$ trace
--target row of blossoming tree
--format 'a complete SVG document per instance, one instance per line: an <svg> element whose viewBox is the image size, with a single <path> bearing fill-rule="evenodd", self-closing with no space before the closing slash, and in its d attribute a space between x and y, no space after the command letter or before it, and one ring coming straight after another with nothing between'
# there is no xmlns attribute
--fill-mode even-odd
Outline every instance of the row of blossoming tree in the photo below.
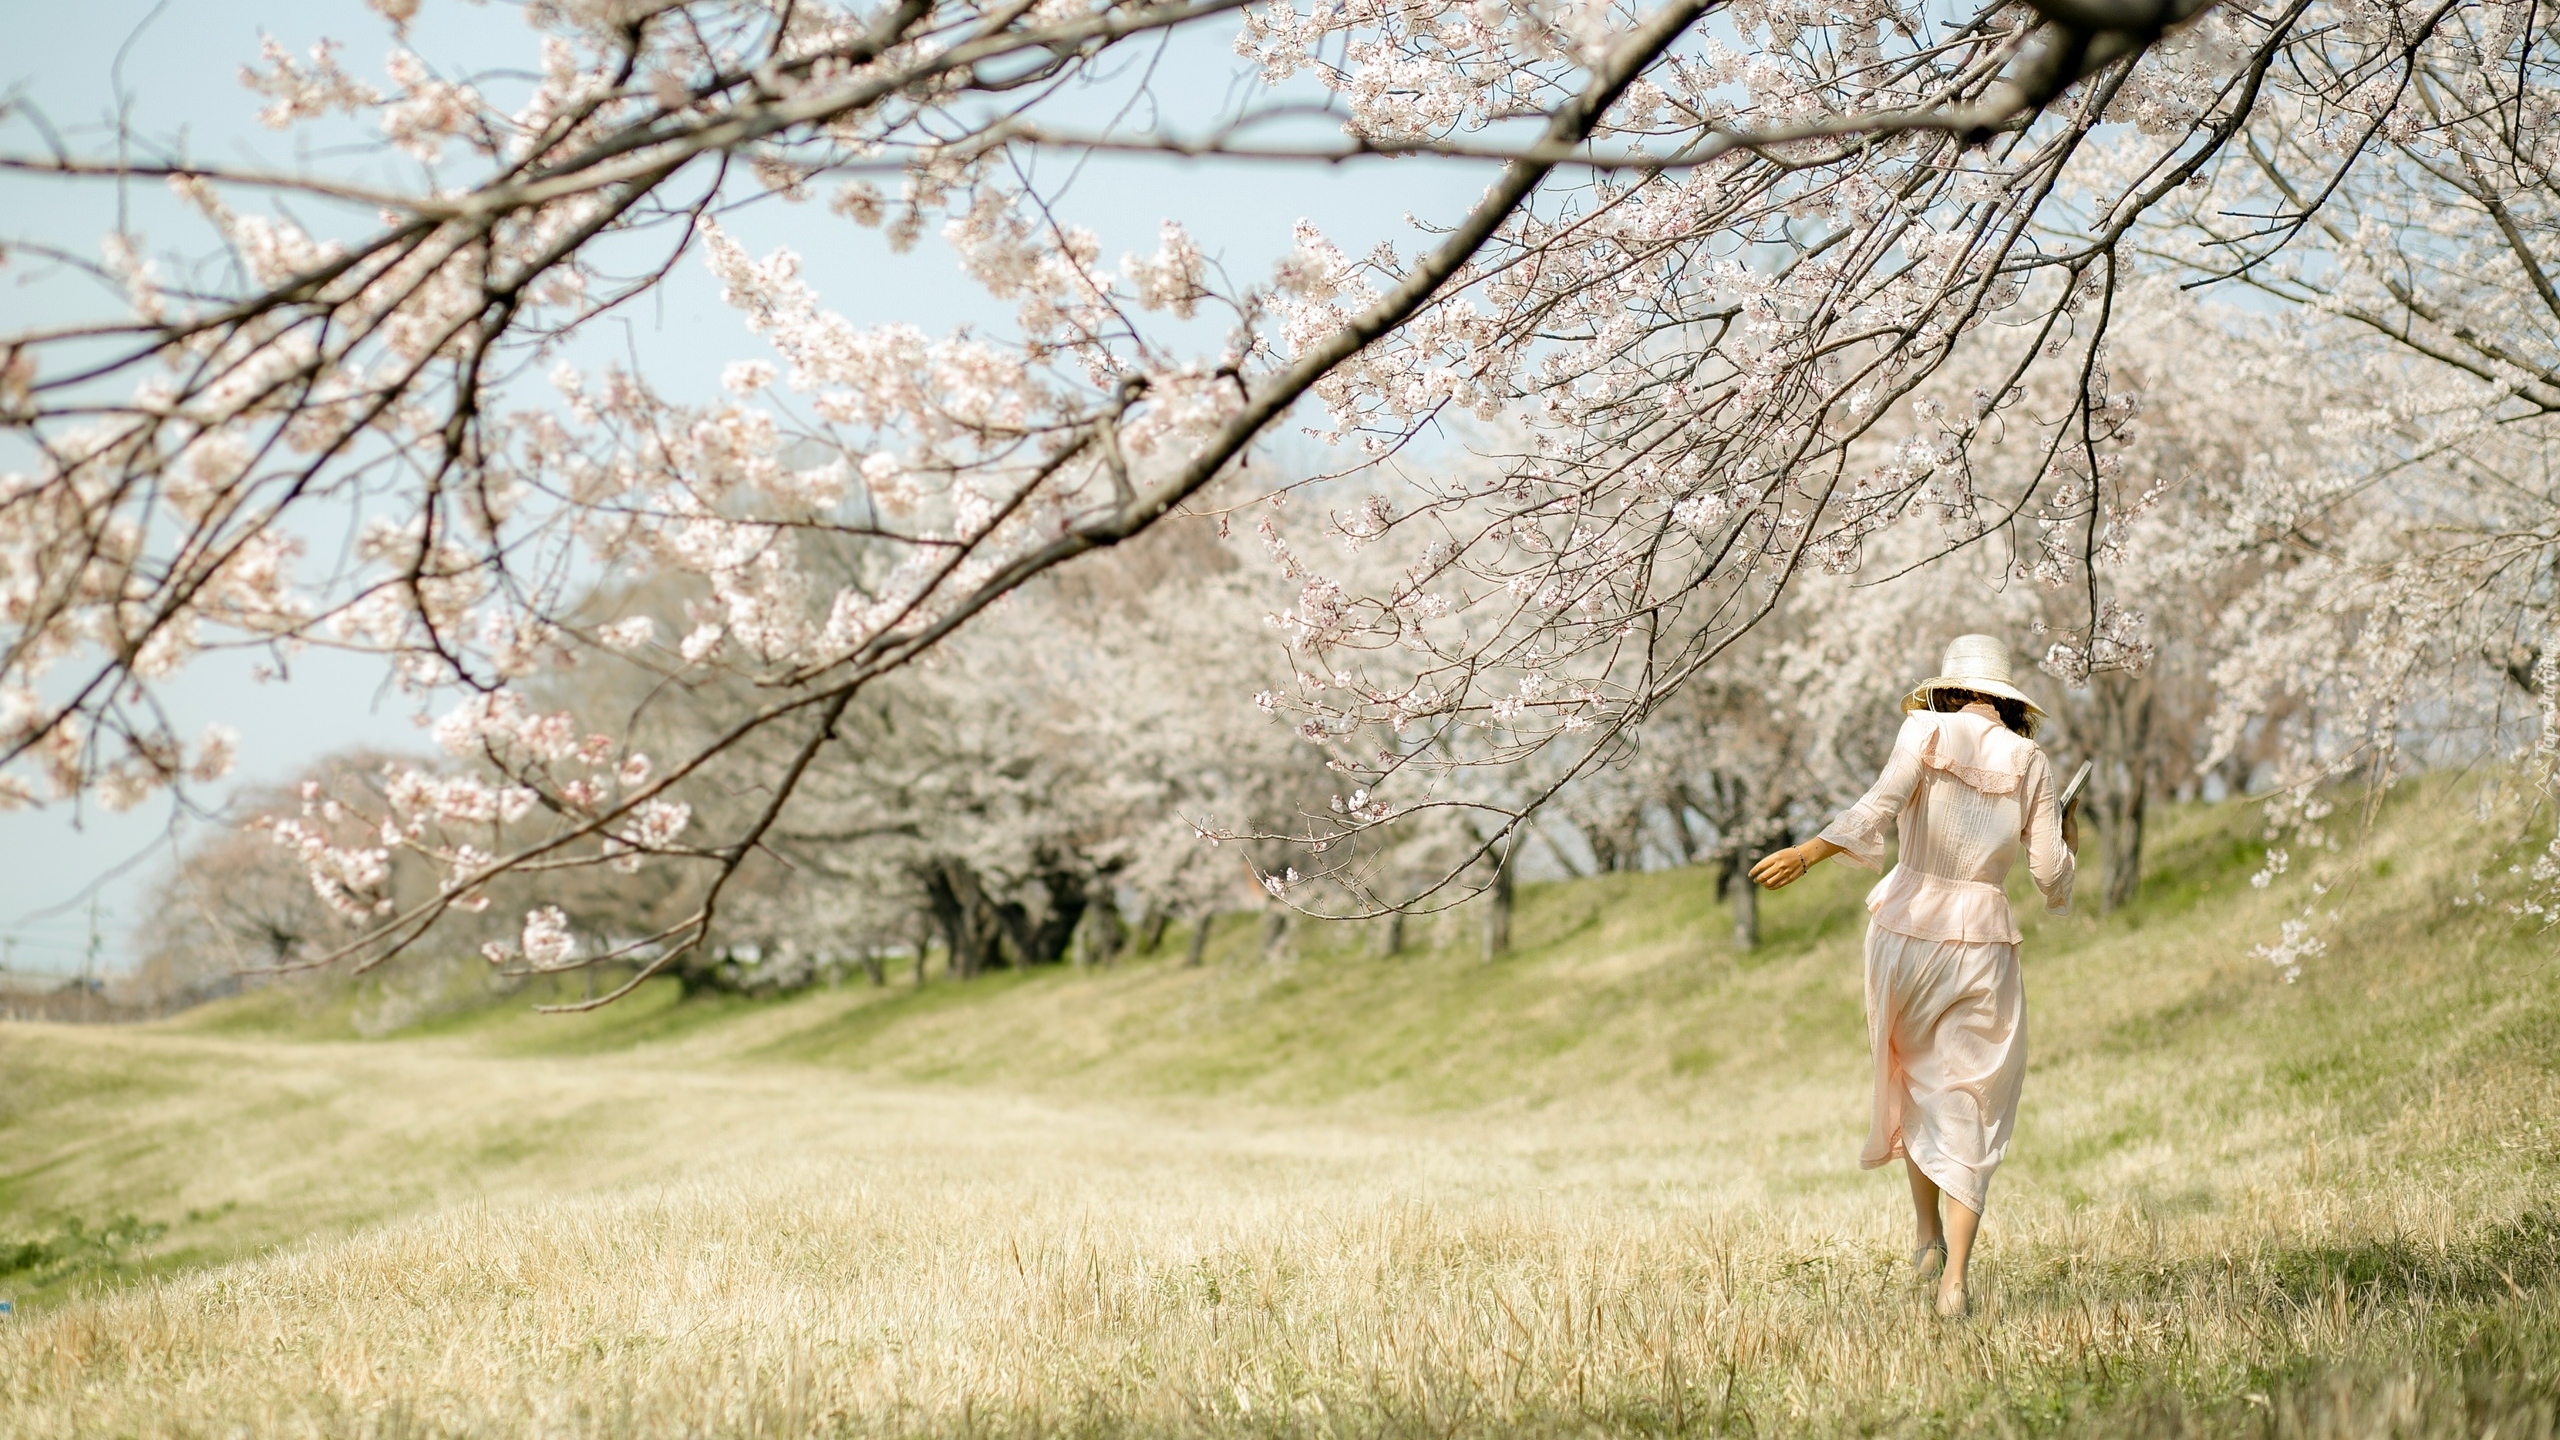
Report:
<svg viewBox="0 0 2560 1440"><path fill-rule="evenodd" d="M2547 797L2560 669L2545 641L2556 578L2549 425L2560 398L2552 19L2541 0L2004 0L1971 13L1883 0L1243 4L1236 0L549 0L530 6L538 67L449 75L405 47L419 0L372 0L396 41L379 78L275 46L247 76L273 125L370 126L384 155L277 171L213 163L131 131L84 150L20 109L0 169L105 187L164 181L197 219L195 241L118 231L86 253L20 237L9 261L113 282L116 313L0 334L0 798L120 804L221 773L229 740L176 733L156 687L211 649L331 646L383 656L463 767L394 762L270 825L344 926L287 963L370 965L470 916L509 916L489 953L514 969L680 966L797 846L887 853L905 821L863 773L889 732L984 705L933 669L1044 649L1038 625L1004 638L1010 599L1072 609L1098 655L1217 612L1174 589L1065 584L1090 557L1191 515L1249 536L1289 586L1275 617L1290 661L1258 698L1328 770L1319 795L1190 806L1198 841L1242 846L1279 902L1334 915L1433 906L1503 878L1551 803L1601 793L1691 708L1790 711L1757 752L1811 775L1850 765L1876 689L1908 678L1917 616L1986 605L2023 628L2121 761L2160 711L2147 668L2210 665L2207 766L2257 746L2283 823L2318 844L2329 781L2388 777L2426 741L2524 749L2524 783ZM1032 160L1125 151L1244 166L1482 164L1478 199L1356 258L1305 226L1269 274L1228 275L1171 214L1157 250L1108 268L1092 235L1057 219ZM939 244L1012 318L941 335L837 314L788 253L748 247L739 208L822 195L843 224ZM687 266L706 266L746 326L724 399L669 392L640 364L576 368L559 357ZM1274 86L1270 103L1097 122L1085 95L1136 48L1207 27ZM1760 791L1704 798L1743 837L1814 796L1759 763ZM1321 442L1292 513L1248 458L1290 427ZM2108 824L2137 826L2148 766L2116 764ZM345 554L305 555L311 515L364 517ZM583 928L575 901L602 888L658 900ZM1034 726L1137 723L1105 702L1024 716ZM2251 298L2207 320L2159 286ZM952 721L948 766L987 761Z"/></svg>

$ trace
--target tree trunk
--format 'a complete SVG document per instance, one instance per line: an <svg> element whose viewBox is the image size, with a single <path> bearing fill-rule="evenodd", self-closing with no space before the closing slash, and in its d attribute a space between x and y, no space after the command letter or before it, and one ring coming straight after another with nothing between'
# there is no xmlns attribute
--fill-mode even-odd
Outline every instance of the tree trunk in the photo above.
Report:
<svg viewBox="0 0 2560 1440"><path fill-rule="evenodd" d="M1404 944L1405 914L1400 910L1392 910L1382 917L1375 933L1375 950L1377 955L1383 958L1390 958L1400 954Z"/></svg>
<svg viewBox="0 0 2560 1440"><path fill-rule="evenodd" d="M884 987L887 982L885 959L876 946L866 946L862 958L862 966L871 985L876 988Z"/></svg>
<svg viewBox="0 0 2560 1440"><path fill-rule="evenodd" d="M1623 860L1613 828L1605 825L1595 824L1582 828L1583 837L1593 856L1595 872L1599 874L1613 873L1623 868Z"/></svg>
<svg viewBox="0 0 2560 1440"><path fill-rule="evenodd" d="M1088 905L1080 890L1071 890L1067 898L1052 903L1051 915L1040 925L1033 927L1031 932L1035 948L1033 955L1025 958L1031 963L1059 963L1065 959L1068 947L1082 923Z"/></svg>
<svg viewBox="0 0 2560 1440"><path fill-rule="evenodd" d="M1106 886L1085 910L1077 931L1076 947L1080 964L1109 967L1115 962L1121 943L1123 927L1114 897Z"/></svg>
<svg viewBox="0 0 2560 1440"><path fill-rule="evenodd" d="M1487 891L1482 934L1484 959L1490 961L1509 951L1514 889L1514 866L1518 847L1515 836L1507 842L1499 857L1492 882Z"/></svg>
<svg viewBox="0 0 2560 1440"><path fill-rule="evenodd" d="M1037 877L1050 898L1047 915L1034 925L1026 908L1016 903L993 907L1020 963L1026 966L1063 962L1090 903L1085 876L1067 871L1049 871Z"/></svg>
<svg viewBox="0 0 2560 1440"><path fill-rule="evenodd" d="M965 862L947 859L927 865L922 877L929 903L945 935L949 975L955 979L972 979L999 959L998 947L1004 919L981 888L973 871Z"/></svg>
<svg viewBox="0 0 2560 1440"><path fill-rule="evenodd" d="M2105 854L2099 903L2102 915L2131 902L2138 894L2142 845L2148 797L2150 731L2154 706L2154 688L2150 677L2114 673L2099 677L2094 685L2098 728L2094 771L2085 791Z"/></svg>
<svg viewBox="0 0 2560 1440"><path fill-rule="evenodd" d="M926 983L928 957L934 925L930 916L920 916L914 942L913 986L920 991Z"/></svg>
<svg viewBox="0 0 2560 1440"><path fill-rule="evenodd" d="M1682 843L1685 861L1693 861L1708 855L1714 842L1714 823L1707 808L1687 783L1683 782L1674 787L1668 803Z"/></svg>
<svg viewBox="0 0 2560 1440"><path fill-rule="evenodd" d="M1184 968L1199 968L1203 963L1206 948L1210 938L1214 912L1204 907L1195 913L1184 963Z"/></svg>
<svg viewBox="0 0 2560 1440"><path fill-rule="evenodd" d="M1586 867L1577 859L1574 847L1559 842L1554 829L1550 827L1540 832L1549 850L1573 877L1582 878L1606 872L1609 867L1596 842L1591 845L1595 858L1595 867ZM1588 843L1592 842L1592 833L1578 826L1566 825L1566 829L1573 835L1581 837Z"/></svg>
<svg viewBox="0 0 2560 1440"><path fill-rule="evenodd" d="M729 955L725 949L715 951L698 945L672 967L683 999L690 1000L705 995L740 992L743 987L736 982L734 972L728 968Z"/></svg>
<svg viewBox="0 0 2560 1440"><path fill-rule="evenodd" d="M1152 954L1160 948L1169 923L1169 912L1161 906L1151 906L1139 928L1139 936L1136 948L1143 953Z"/></svg>
<svg viewBox="0 0 2560 1440"><path fill-rule="evenodd" d="M1275 904L1266 908L1263 932L1262 947L1265 961L1273 961L1282 958L1286 950L1290 926L1290 912L1285 907Z"/></svg>
<svg viewBox="0 0 2560 1440"><path fill-rule="evenodd" d="M1644 815L1640 807L1621 818L1612 835L1612 870L1630 872L1642 870Z"/></svg>
<svg viewBox="0 0 2560 1440"><path fill-rule="evenodd" d="M1738 851L1726 861L1726 873L1732 908L1732 942L1738 950L1748 951L1754 949L1759 942L1759 919L1757 907L1758 888L1749 878L1743 856Z"/></svg>

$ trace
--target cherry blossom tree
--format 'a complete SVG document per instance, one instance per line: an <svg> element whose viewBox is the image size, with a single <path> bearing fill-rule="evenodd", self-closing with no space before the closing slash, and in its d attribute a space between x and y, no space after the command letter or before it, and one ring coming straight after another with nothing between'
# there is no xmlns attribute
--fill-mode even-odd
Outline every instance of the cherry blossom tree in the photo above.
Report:
<svg viewBox="0 0 2560 1440"><path fill-rule="evenodd" d="M1253 903L1258 873L1288 865L1286 842L1203 842L1238 829L1285 831L1325 778L1316 754L1245 699L1286 673L1263 621L1273 603L1262 577L1242 569L1200 521L1187 521L1080 568L1027 586L940 650L934 663L886 677L845 713L840 743L820 757L767 839L775 861L748 874L729 930L808 949L860 933L905 936L929 919L960 978L999 964L1056 963L1080 934L1088 951L1107 954L1116 943L1123 896L1142 914L1204 922L1211 913ZM739 685L688 702L690 733L664 736L681 747L753 713L753 692ZM742 783L768 772L772 758L751 745L726 769ZM715 784L699 809L720 805Z"/></svg>
<svg viewBox="0 0 2560 1440"><path fill-rule="evenodd" d="M1256 441L1296 416L1370 478L1331 526L1361 565L1275 527L1298 680L1276 702L1329 757L1341 786L1324 827L1289 830L1360 912L1414 902L1516 850L1524 820L1780 609L1801 575L1855 573L1892 540L1925 566L1997 543L2027 577L2084 598L2044 657L2067 682L2139 663L2150 647L2098 580L2108 537L2147 502L2106 453L2130 412L2107 342L2131 273L2177 266L2391 335L2475 388L2404 443L2448 455L2484 424L2547 414L2548 281L2548 35L2536 0L2026 0L1964 13L1890 1L1247 5L1241 0L810 3L806 0L542 0L533 78L446 73L405 46L419 0L374 0L396 41L377 81L332 47L270 50L246 76L274 126L365 124L415 178L395 186L380 165L255 171L132 134L83 151L24 116L0 169L107 185L166 181L210 237L192 253L120 229L92 256L21 242L9 254L111 281L122 312L0 335L0 417L17 449L0 500L0 793L18 802L89 792L114 805L225 767L230 742L175 734L153 687L208 648L340 646L386 656L473 774L393 773L358 838L295 836L356 957L378 958L491 901L500 879L655 866L690 873L684 914L607 944L543 904L499 956L541 970L696 946L870 694L1046 573L1239 488ZM1045 152L1134 151L1256 165L1483 163L1491 179L1474 205L1356 258L1306 226L1273 274L1228 277L1177 216L1115 271L1026 175ZM814 196L901 247L935 235L1013 321L951 332L855 324L827 306L792 255L742 241L740 206ZM582 331L705 265L749 331L723 400L669 393L640 368L568 364ZM1136 47L1213 25L1278 92L1238 111L1093 124L1072 90ZM544 701L569 666L610 663L753 699L730 723L653 758L631 742L633 716ZM1381 889L1372 830L1448 807L1469 815L1476 848L1439 880ZM733 758L754 759L759 800L710 818L680 795ZM1509 437L1495 465L1435 468L1432 446L1460 419ZM1996 330L2009 368L1950 398L1930 381ZM360 515L352 551L310 563L298 519ZM1541 758L1518 794L1471 797L1456 775ZM442 876L423 898L380 882L397 853ZM2030 463L1975 465L1995 438ZM674 598L610 614L607 595Z"/></svg>
<svg viewBox="0 0 2560 1440"><path fill-rule="evenodd" d="M1698 169L1633 157L1566 206L1496 237L1462 294L1362 358L1366 376L1323 387L1340 438L1392 453L1429 421L1472 406L1521 416L1532 432L1497 482L1354 520L1348 533L1416 532L1409 582L1361 608L1312 571L1299 619L1310 673L1338 681L1301 699L1366 790L1400 805L1392 777L1433 771L1435 748L1384 739L1422 726L1472 725L1505 758L1572 742L1596 762L1627 717L1646 714L1783 607L1780 598L1808 569L1875 581L1870 562L1894 548L1893 566L1941 566L1980 546L2003 552L1994 566L2081 604L2035 607L2052 636L2041 659L2067 685L2140 669L2158 649L2100 572L2158 493L2155 476L2130 477L2122 452L2139 397L2118 375L2110 334L2139 267L2224 241L2194 238L2218 177L2254 167L2272 132L2325 135L2330 171L2388 195L2401 137L2424 144L2413 106L2387 117L2396 86L2432 64L2480 77L2487 53L2511 62L2504 94L2541 85L2529 6L2487 11L2221 7L2086 90L2068 122L2058 110L1979 149L1931 134L1828 151L1747 151ZM2400 208L2365 227L2270 224L2254 257L2292 256L2289 275L2325 276L2331 250L2360 233L2380 266L2452 210ZM2534 274L2485 202L2455 223L2512 274ZM2201 547L2161 572L2204 572L2235 558L2233 534L2205 524L2169 544ZM2254 510L2236 468L2214 463L2195 478L2235 489L2202 500L2203 511ZM2134 719L2141 703L2125 680L2100 679L2101 718ZM2118 774L2116 837L2138 836L2138 777ZM1984 353L1968 395L1942 393L1952 364ZM2509 150L2541 152L2541 130L2525 127ZM2539 115L2542 100L2519 95L2508 116ZM2530 184L2531 169L2509 164L2504 184ZM1853 173L1819 163L1850 153Z"/></svg>
<svg viewBox="0 0 2560 1440"><path fill-rule="evenodd" d="M2328 324L2275 354L2308 366L2307 348L2322 345L2352 380L2332 411L2330 466L2255 474L2240 496L2263 558L2257 576L2220 617L2214 745L2223 754L2254 744L2274 786L2266 884L2300 854L2315 860L2359 834L2363 819L2332 817L2342 780L2369 812L2407 771L2480 762L2501 803L2487 804L2482 819L2507 818L2480 835L2481 870L2509 867L2504 850L2522 842L2527 852L2510 862L2526 885L2506 902L2549 923L2560 878L2560 856L2532 834L2560 806L2553 643L2560 545L2551 430L2540 418L2510 414L2431 357L2413 357L2397 341L2363 345ZM2290 973L2317 945L2311 930L2298 927L2269 956ZM2313 896L2344 882L2315 864Z"/></svg>

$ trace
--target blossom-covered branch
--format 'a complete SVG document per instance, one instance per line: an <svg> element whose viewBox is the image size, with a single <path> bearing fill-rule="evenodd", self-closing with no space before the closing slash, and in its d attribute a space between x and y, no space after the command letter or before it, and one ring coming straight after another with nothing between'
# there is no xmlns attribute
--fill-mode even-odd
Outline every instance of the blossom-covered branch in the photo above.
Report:
<svg viewBox="0 0 2560 1440"><path fill-rule="evenodd" d="M2047 0L1956 16L1893 1L1290 5L1277 0L574 4L533 6L542 62L532 82L443 73L404 45L415 4L379 5L402 42L370 79L332 46L269 50L244 77L275 127L369 125L418 182L224 168L123 135L115 158L20 146L0 167L79 183L163 179L211 235L220 264L111 234L91 270L121 290L121 314L0 337L0 416L29 460L0 481L0 801L96 794L116 805L223 767L228 740L174 735L151 688L207 649L337 646L387 656L472 781L417 766L278 826L351 930L292 964L389 955L509 875L661 865L689 874L690 906L648 932L590 945L545 907L501 957L546 968L622 953L663 964L709 934L726 886L773 842L866 688L927 656L1035 578L1196 505L1292 415L1347 457L1329 532L1358 555L1321 562L1303 530L1268 529L1299 683L1265 698L1348 775L1360 799L1298 834L1368 908L1413 898L1360 872L1367 830L1445 803L1468 807L1482 854L1753 628L1806 571L1848 576L1895 526L1933 527L1918 564L1993 545L2020 579L2078 590L2088 612L2047 658L2066 677L2139 661L2144 641L2092 568L2139 507L2112 455L2134 401L2111 383L2105 333L2119 270L2216 221L2187 196L2242 169L2291 196L2303 113L2358 113L2328 182L2266 245L2370 243L2325 211L2381 185L2356 169L2457 93L2530 37L2533 0L2346 5ZM1055 147L1370 164L1482 158L1503 168L1467 210L1356 259L1306 225L1270 275L1228 278L1178 214L1114 271L1016 162ZM936 334L832 310L788 250L754 251L742 206L817 198L898 249L935 235L1012 321ZM1265 80L1317 99L1139 131L1074 125L1071 91L1125 45L1218 25ZM582 333L700 263L757 341L726 370L727 398L671 395L645 371L567 364ZM2335 310L2391 325L2540 405L2550 368L2377 267ZM586 712L562 674L580 664L650 676L644 696L723 685L752 699L655 761L636 750L634 713ZM2545 276L2514 181L2548 159L2519 137L2491 170L2411 159L2471 202L2519 275ZM750 750L770 768L709 834L694 803L706 775ZM2335 269L2256 256L2236 274L2306 304ZM1496 801L1450 777L1537 758L1549 780ZM1998 330L2003 372L1945 394L1949 361ZM1256 150L1239 137L1313 113L1342 138ZM353 553L314 567L304 553L324 516L360 527ZM2026 433L2039 463L1986 476L1972 457ZM283 197L340 206L335 230L249 203ZM386 886L394 853L438 868L430 894ZM2021 404L2051 370L2069 378L2056 413ZM1455 463L1451 435L1496 463Z"/></svg>

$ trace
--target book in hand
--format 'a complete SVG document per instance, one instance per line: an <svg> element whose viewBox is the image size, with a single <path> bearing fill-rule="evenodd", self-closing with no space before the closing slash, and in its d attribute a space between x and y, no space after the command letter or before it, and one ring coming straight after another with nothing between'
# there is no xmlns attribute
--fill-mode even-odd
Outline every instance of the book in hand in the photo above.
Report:
<svg viewBox="0 0 2560 1440"><path fill-rule="evenodd" d="M2068 814L2079 798L2093 767L2093 761L2084 760L2065 787L2058 801L2058 813Z"/></svg>

